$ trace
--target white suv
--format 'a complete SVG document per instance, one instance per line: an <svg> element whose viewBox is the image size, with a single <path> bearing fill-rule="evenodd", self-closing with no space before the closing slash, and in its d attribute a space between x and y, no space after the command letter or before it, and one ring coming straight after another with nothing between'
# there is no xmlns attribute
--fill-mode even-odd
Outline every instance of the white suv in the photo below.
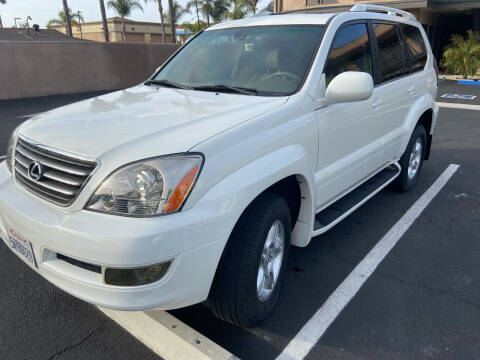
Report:
<svg viewBox="0 0 480 360"><path fill-rule="evenodd" d="M34 270L58 287L79 298L104 307L123 310L172 309L204 301L219 318L248 327L267 317L275 306L285 274L290 245L305 247L315 235L323 234L391 182L404 191L413 187L429 154L438 111L434 101L437 93L436 65L424 30L411 14L389 8L361 4L341 14L291 14L264 16L214 25L197 35L177 52L145 84L73 104L35 116L15 130L9 143L7 159L0 167L0 233L6 244Z"/></svg>

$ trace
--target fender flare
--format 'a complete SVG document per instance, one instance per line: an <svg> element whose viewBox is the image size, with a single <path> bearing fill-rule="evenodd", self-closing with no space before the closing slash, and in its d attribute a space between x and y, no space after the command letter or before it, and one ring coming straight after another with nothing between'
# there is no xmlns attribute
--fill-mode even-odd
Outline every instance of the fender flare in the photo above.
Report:
<svg viewBox="0 0 480 360"><path fill-rule="evenodd" d="M230 214L233 220L231 231L248 206L262 193L276 183L290 176L296 176L301 192L301 202L299 215L292 234L292 245L305 246L309 243L313 229L314 217L314 182L311 156L303 146L295 144L279 148L256 159L244 165L222 179L212 187L200 198L195 206L199 206L210 214L215 213L219 216Z"/></svg>
<svg viewBox="0 0 480 360"><path fill-rule="evenodd" d="M430 95L432 94L427 93L417 99L411 108L408 114L404 123L404 127L405 129L404 134L405 134L402 140L402 149L406 149L411 136L418 122L424 113L430 110L433 112L432 125L430 130L430 134L426 134L428 138L431 139L431 135L433 132L438 114L438 107L435 103L435 99ZM432 145L430 140L428 145L427 143L427 153L429 153L428 147Z"/></svg>

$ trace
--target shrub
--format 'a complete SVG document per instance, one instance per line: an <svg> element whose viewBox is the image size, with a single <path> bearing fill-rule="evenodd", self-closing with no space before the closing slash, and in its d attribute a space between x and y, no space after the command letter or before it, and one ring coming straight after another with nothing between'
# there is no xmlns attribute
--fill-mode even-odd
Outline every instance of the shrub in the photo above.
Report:
<svg viewBox="0 0 480 360"><path fill-rule="evenodd" d="M480 32L474 32L470 29L465 38L458 34L454 34L451 38L451 43L446 48L443 54L443 58L440 64L447 73L462 75L465 79L468 75L472 76L477 75L480 70Z"/></svg>

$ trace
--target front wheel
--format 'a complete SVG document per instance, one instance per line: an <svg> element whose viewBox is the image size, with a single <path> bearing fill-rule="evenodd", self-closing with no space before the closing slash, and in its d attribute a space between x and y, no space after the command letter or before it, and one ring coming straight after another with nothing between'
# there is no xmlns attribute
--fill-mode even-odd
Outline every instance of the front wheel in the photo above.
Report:
<svg viewBox="0 0 480 360"><path fill-rule="evenodd" d="M291 228L291 219L289 207L287 202L280 194L266 193L253 202L247 209L236 225L231 235L219 265L206 305L221 319L243 327L251 327L268 317L274 309L285 274L290 244Z"/></svg>
<svg viewBox="0 0 480 360"><path fill-rule="evenodd" d="M399 162L402 170L396 181L396 187L401 191L408 191L413 188L416 183L422 169L426 150L427 138L425 128L421 125L417 125L410 139L405 152L402 156Z"/></svg>

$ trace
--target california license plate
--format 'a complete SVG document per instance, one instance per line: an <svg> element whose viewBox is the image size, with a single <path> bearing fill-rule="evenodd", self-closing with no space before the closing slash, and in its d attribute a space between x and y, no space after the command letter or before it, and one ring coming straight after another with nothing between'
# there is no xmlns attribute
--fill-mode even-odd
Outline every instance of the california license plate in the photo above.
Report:
<svg viewBox="0 0 480 360"><path fill-rule="evenodd" d="M15 252L28 263L32 265L33 267L38 268L33 249L31 242L27 240L22 237L16 232L14 230L10 229L8 236L8 241L11 248Z"/></svg>

